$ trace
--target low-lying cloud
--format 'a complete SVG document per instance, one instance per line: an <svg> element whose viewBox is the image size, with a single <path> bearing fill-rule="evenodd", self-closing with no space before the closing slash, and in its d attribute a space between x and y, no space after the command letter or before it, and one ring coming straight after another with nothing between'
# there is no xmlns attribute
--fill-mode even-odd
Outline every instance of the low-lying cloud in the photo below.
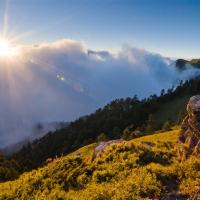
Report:
<svg viewBox="0 0 200 200"><path fill-rule="evenodd" d="M21 47L21 55L17 58L6 60L0 59L0 147L16 142L28 137L33 134L32 128L34 124L40 122L63 121L70 121L80 116L91 112L107 103L113 99L118 98L137 95L142 98L155 93L160 93L161 89L170 87L176 84L182 79L186 79L190 76L193 76L193 70L189 69L181 73L175 69L173 60L164 57L158 54L151 53L147 51L126 46L121 49L117 54L113 54L107 51L95 51L91 50L84 44L80 42L65 39L57 42L30 46L25 46Z"/></svg>

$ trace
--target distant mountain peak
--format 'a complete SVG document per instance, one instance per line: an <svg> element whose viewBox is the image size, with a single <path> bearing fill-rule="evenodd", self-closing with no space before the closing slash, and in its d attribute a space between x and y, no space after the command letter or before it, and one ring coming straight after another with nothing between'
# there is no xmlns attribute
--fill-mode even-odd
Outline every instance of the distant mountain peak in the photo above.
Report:
<svg viewBox="0 0 200 200"><path fill-rule="evenodd" d="M192 66L192 67L200 69L200 59L191 59L190 61L183 59L178 59L175 61L175 65L177 69L181 71L186 70L187 66L188 65Z"/></svg>

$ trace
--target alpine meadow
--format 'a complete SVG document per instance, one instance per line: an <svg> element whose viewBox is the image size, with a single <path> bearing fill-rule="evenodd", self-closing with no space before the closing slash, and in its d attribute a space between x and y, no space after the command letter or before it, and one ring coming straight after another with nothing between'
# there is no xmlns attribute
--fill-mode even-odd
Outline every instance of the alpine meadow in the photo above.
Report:
<svg viewBox="0 0 200 200"><path fill-rule="evenodd" d="M189 200L200 200L200 48L198 44L200 29L199 23L200 15L200 1L196 0L62 0L1 0L0 5L0 191L0 200Z"/></svg>

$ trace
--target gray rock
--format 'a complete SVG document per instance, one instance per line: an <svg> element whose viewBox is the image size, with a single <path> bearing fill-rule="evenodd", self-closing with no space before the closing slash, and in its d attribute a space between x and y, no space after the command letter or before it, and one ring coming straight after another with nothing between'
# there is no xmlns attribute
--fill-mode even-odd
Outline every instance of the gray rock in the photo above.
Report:
<svg viewBox="0 0 200 200"><path fill-rule="evenodd" d="M104 142L101 142L95 147L93 156L92 160L95 160L98 155L100 155L100 154L104 149L112 144L123 144L125 141L121 139L117 139L119 140L112 140Z"/></svg>

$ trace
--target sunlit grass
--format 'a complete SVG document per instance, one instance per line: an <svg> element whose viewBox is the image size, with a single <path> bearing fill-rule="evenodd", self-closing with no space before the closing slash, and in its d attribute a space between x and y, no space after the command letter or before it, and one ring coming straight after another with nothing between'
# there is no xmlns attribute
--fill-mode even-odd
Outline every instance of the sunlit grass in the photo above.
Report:
<svg viewBox="0 0 200 200"><path fill-rule="evenodd" d="M200 187L199 179L200 177L200 160L192 157L183 163L178 162L174 146L177 140L179 128L175 128L171 131L155 134L131 140L123 144L109 146L93 161L91 160L94 150L95 143L84 147L75 152L63 157L55 159L53 162L44 167L22 175L18 180L0 184L0 199L79 199L156 199L160 199L165 194L173 191L193 196L195 195ZM145 146L143 142L152 142L155 146Z"/></svg>

